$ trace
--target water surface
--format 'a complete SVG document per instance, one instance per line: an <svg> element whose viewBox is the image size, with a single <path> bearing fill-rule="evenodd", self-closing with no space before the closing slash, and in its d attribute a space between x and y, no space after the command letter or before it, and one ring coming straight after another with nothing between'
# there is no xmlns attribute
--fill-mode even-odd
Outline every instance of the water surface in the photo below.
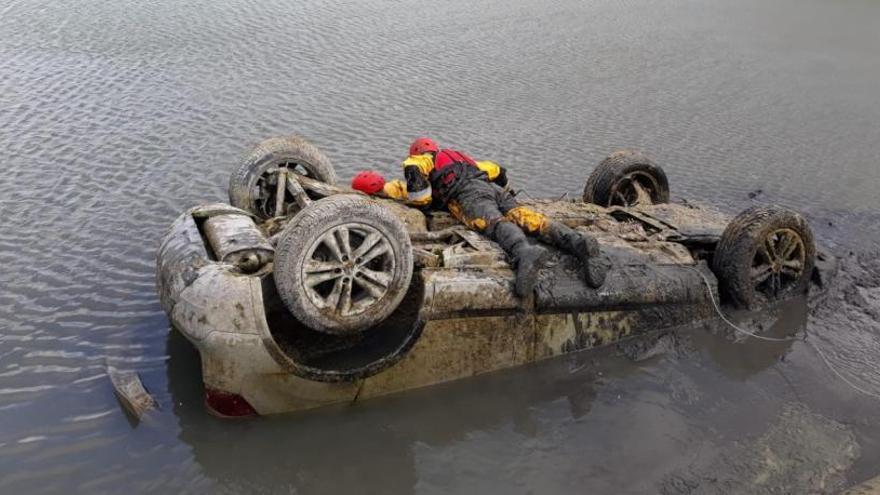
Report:
<svg viewBox="0 0 880 495"><path fill-rule="evenodd" d="M230 492L315 493L344 490L373 493L752 492L738 484L736 473L753 473L766 490L792 486L821 491L876 475L880 460L877 402L851 391L827 370L808 343L797 341L783 347L731 342L715 327L683 331L667 354L636 363L607 353L589 353L411 394L286 418L230 423L209 418L201 408L198 355L170 329L154 290L154 253L165 227L188 205L224 199L227 177L248 147L268 136L298 132L325 150L344 179L369 166L394 175L410 140L421 133L509 167L514 182L534 195L578 195L592 166L617 147L643 148L667 169L675 196L712 202L733 213L755 203L778 202L806 212L822 242L847 258L845 276L829 307L810 316L802 305L776 316L787 329L807 328L835 365L863 386L880 392L879 269L868 251L880 236L878 144L880 140L880 4L869 0L679 1L393 1L98 1L5 0L0 6L0 480L2 493ZM106 364L138 370L163 409L137 428L121 412L104 372ZM777 454L762 464L747 464L756 452ZM779 442L786 430L812 432Z"/></svg>

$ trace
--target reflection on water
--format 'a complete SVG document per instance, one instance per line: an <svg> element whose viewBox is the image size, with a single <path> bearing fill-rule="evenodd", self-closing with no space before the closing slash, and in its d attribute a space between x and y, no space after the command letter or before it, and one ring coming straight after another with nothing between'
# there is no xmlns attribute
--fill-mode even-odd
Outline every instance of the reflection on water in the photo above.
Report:
<svg viewBox="0 0 880 495"><path fill-rule="evenodd" d="M806 211L821 241L844 255L872 247L880 234L876 145L880 140L880 70L875 51L880 42L880 5L870 0L837 3L812 0L539 2L531 0L423 3L412 0L175 2L8 0L0 4L0 471L0 492L51 493L255 491L308 493L337 489L387 493L470 492L686 491L734 451L732 441L759 447L788 423L816 432L806 444L786 444L839 461L853 482L875 474L880 458L876 405L843 386L801 340L785 345L727 341L721 328L695 328L664 340L672 351L639 362L594 352L364 404L288 417L230 424L204 415L197 358L191 346L174 335L156 300L153 269L157 241L177 213L197 202L223 200L229 173L247 146L271 135L300 131L330 155L343 179L368 166L394 175L410 138L421 133L509 166L514 183L534 195L578 194L592 166L616 147L637 145L666 167L675 196L712 202L733 213L755 202L779 202ZM767 316L782 326L803 327L837 366L860 383L880 391L877 256L851 257L845 280L826 308L807 317L803 306ZM163 408L134 429L121 412L103 370L107 364L138 371ZM449 28L411 27L421 15L443 20ZM769 475L766 486L800 486L801 480ZM852 432L861 452L852 463L846 454Z"/></svg>
<svg viewBox="0 0 880 495"><path fill-rule="evenodd" d="M714 322L707 325L707 333L694 332L693 337L694 341L699 343L726 377L732 380L745 381L784 359L796 338L800 337L807 324L808 308L804 301L793 301L760 313L742 315L745 323L744 331L759 332L761 336L781 340L775 341L761 340L750 338L720 322ZM713 332L725 335L740 342L740 346L731 346L728 339L718 339Z"/></svg>
<svg viewBox="0 0 880 495"><path fill-rule="evenodd" d="M839 488L841 466L850 467L859 448L852 430L796 404L805 400L788 382L782 359L803 342L795 340L767 345L752 340L732 345L728 329L719 323L709 323L628 343L620 348L588 352L486 376L361 403L244 422L207 420L200 404L197 355L176 332L169 337L168 381L181 441L188 445L203 474L231 492L275 490L288 483L300 493L332 493L350 491L375 493L450 492L523 492L566 493L597 490L651 491L662 487L665 493L690 493L686 487L725 492L722 482L710 483L701 477L709 475L726 483L735 480L741 491L756 493L762 488L741 481L745 470L756 476L769 465L754 458L757 446L782 459L799 458L800 463L773 465L774 487L814 489L818 480ZM795 301L767 314L748 315L767 325L766 335L782 337L802 332L807 317L804 301ZM646 353L667 339L673 343L666 352L635 364L617 352L631 346ZM804 432L799 439L781 434L794 424ZM696 452L709 461L694 467ZM818 445L808 445L801 438L821 439ZM722 462L741 470L723 469Z"/></svg>

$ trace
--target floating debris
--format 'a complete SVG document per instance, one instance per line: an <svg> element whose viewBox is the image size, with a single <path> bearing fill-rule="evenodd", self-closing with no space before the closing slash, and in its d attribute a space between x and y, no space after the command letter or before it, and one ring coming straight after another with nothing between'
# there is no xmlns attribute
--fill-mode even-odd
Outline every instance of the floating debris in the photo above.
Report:
<svg viewBox="0 0 880 495"><path fill-rule="evenodd" d="M147 411L158 407L156 402L143 385L137 373L133 371L125 371L119 370L111 366L107 366L107 372L118 398L126 410L139 421Z"/></svg>

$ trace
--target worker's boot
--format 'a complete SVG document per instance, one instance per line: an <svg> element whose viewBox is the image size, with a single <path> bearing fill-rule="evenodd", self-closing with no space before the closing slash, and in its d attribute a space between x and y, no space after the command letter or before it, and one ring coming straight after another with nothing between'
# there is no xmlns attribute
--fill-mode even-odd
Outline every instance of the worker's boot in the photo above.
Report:
<svg viewBox="0 0 880 495"><path fill-rule="evenodd" d="M526 236L518 226L508 221L500 221L495 225L491 238L500 245L511 259L516 271L515 293L518 297L523 298L532 294L537 281L539 271L545 265L550 253L542 247L529 243Z"/></svg>
<svg viewBox="0 0 880 495"><path fill-rule="evenodd" d="M540 235L542 241L552 245L577 257L584 267L586 284L594 289L603 286L607 273L610 268L610 261L601 252L598 242L591 236L579 232L559 222L550 222L548 226Z"/></svg>

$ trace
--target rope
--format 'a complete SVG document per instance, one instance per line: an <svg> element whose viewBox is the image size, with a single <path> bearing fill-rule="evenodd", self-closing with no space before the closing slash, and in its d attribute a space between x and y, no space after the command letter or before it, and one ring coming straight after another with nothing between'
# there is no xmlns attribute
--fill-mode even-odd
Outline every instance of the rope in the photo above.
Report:
<svg viewBox="0 0 880 495"><path fill-rule="evenodd" d="M796 340L798 337L777 338L762 336L745 330L739 327L726 318L716 300L710 282L703 273L694 267L688 267L699 275L702 279L708 291L711 300L718 316L728 325L735 330L749 336L760 340L776 342L780 342ZM828 369L832 371L837 377L854 390L870 397L880 399L880 394L875 393L864 389L853 383L848 379L833 366L830 361L815 343L806 340L806 337L804 340L820 357Z"/></svg>
<svg viewBox="0 0 880 495"><path fill-rule="evenodd" d="M818 354L824 362L827 367L839 378L845 383L853 389L865 395L878 399L880 399L880 395L870 391L861 388L854 384L844 376L836 369L832 365L821 350L814 344L810 345Z"/></svg>
<svg viewBox="0 0 880 495"><path fill-rule="evenodd" d="M695 267L689 266L688 268L697 273L702 279L708 291L710 299L712 302L718 316L728 325L735 330L741 333L759 340L775 342L785 342L795 340L797 340L797 337L776 338L763 336L750 332L739 327L726 318L714 296L711 284L704 274Z"/></svg>
<svg viewBox="0 0 880 495"><path fill-rule="evenodd" d="M539 199L529 193L524 187L520 189L515 191L511 190L512 195L516 197L517 196L522 195L532 200L536 200ZM569 193L565 192L556 199L556 201L560 201L564 200L568 197Z"/></svg>
<svg viewBox="0 0 880 495"><path fill-rule="evenodd" d="M513 195L516 196L523 195L530 199L535 200L536 198L529 193L525 188L520 188L522 189L517 190L515 194Z"/></svg>

